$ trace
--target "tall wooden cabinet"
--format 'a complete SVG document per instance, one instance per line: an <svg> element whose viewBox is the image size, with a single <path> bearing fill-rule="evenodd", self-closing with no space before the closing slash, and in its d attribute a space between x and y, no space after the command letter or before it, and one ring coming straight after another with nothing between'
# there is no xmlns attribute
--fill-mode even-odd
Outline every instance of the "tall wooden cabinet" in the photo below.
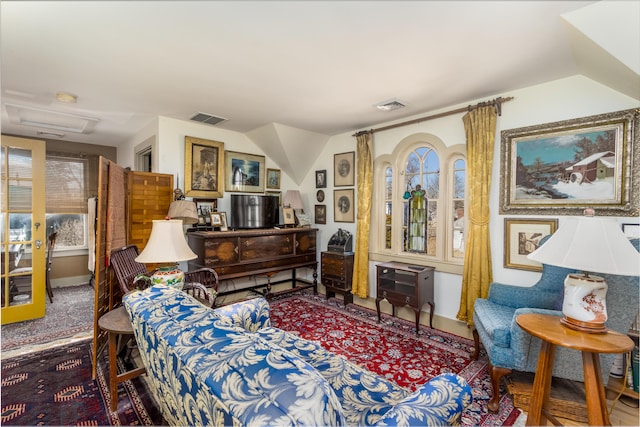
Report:
<svg viewBox="0 0 640 427"><path fill-rule="evenodd" d="M424 304L429 304L430 310L429 326L432 327L432 323L434 311L434 267L412 265L396 262L376 264L377 276L377 284L376 305L379 322L381 320L380 301L387 300L392 306L392 314L395 315L395 306L409 306L415 313L416 333L418 333L420 313Z"/></svg>

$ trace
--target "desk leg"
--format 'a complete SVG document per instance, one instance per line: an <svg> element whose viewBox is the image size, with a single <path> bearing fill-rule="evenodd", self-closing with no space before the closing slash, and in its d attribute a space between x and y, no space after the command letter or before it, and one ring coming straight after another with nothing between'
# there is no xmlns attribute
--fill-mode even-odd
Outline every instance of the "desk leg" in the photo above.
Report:
<svg viewBox="0 0 640 427"><path fill-rule="evenodd" d="M542 421L543 409L547 406L549 401L553 367L555 354L555 345L545 341L542 341L532 392L532 396L526 422L526 426L536 426L543 425ZM546 415L545 417L545 425L546 423Z"/></svg>
<svg viewBox="0 0 640 427"><path fill-rule="evenodd" d="M599 354L583 351L582 356L587 408L589 425L603 426L607 426L611 425L608 414L604 386L601 372Z"/></svg>

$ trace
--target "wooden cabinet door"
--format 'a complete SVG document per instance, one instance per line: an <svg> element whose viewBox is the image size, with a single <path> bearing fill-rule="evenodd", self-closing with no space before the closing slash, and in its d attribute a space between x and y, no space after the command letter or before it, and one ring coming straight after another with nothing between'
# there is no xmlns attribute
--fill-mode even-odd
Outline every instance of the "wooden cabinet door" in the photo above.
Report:
<svg viewBox="0 0 640 427"><path fill-rule="evenodd" d="M258 236L240 237L241 260L245 261L252 261L289 255L293 253L293 236L290 234L275 234L273 235Z"/></svg>
<svg viewBox="0 0 640 427"><path fill-rule="evenodd" d="M316 230L310 230L308 231L296 231L296 237L295 248L296 254L300 255L312 253L316 252Z"/></svg>

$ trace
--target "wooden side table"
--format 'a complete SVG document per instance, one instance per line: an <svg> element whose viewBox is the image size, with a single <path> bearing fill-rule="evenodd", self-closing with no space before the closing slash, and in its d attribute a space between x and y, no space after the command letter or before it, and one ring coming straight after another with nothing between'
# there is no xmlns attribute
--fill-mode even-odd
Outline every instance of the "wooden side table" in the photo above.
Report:
<svg viewBox="0 0 640 427"><path fill-rule="evenodd" d="M625 353L633 348L633 341L627 336L614 331L608 331L604 334L594 334L586 333L567 328L560 323L560 317L550 315L529 313L520 315L516 318L517 324L530 334L542 340L542 344L538 361L526 426L533 426L542 425L543 416L557 425L561 425L547 409L549 400L555 351L557 345L581 351L582 355L587 408L588 424L594 426L611 425L607 410L605 392L600 366L599 353Z"/></svg>
<svg viewBox="0 0 640 427"><path fill-rule="evenodd" d="M117 370L117 339L118 335L133 335L133 328L125 307L120 307L108 312L99 318L98 323L99 327L107 332L109 336L108 350L109 368L110 398L111 396L110 408L112 412L117 411L118 401L117 385L121 382L134 378L146 372L144 367L134 369L118 375Z"/></svg>

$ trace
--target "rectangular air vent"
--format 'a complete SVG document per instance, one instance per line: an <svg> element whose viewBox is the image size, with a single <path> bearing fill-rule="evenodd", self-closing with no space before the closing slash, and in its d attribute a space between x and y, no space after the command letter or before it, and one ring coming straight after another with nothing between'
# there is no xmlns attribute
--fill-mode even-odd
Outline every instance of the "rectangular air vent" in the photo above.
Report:
<svg viewBox="0 0 640 427"><path fill-rule="evenodd" d="M403 108L407 105L401 101L397 99L392 99L394 100L388 100L376 105L376 108L383 111L392 111L398 109Z"/></svg>
<svg viewBox="0 0 640 427"><path fill-rule="evenodd" d="M199 112L198 112L189 119L193 121L209 124L211 125L215 125L223 121L226 121L227 119L219 117L214 116L210 114Z"/></svg>

